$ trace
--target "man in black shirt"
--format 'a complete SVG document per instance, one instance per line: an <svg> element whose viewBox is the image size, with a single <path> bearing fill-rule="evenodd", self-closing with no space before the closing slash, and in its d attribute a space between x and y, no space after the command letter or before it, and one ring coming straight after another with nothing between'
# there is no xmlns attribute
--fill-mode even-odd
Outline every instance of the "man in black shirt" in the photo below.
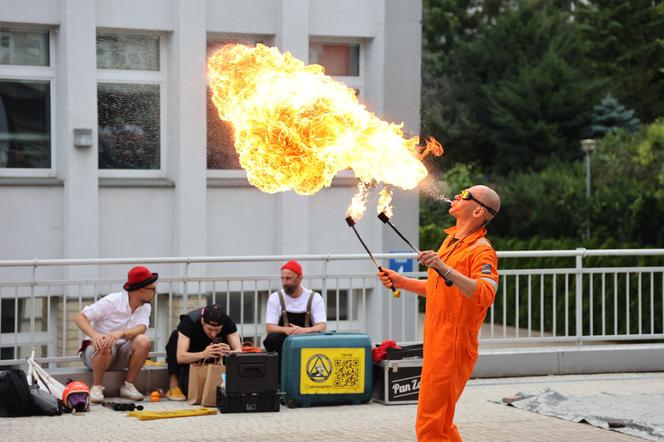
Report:
<svg viewBox="0 0 664 442"><path fill-rule="evenodd" d="M180 317L180 322L177 328L172 334L166 346L167 360L169 375L169 389L165 397L171 400L185 400L188 389L189 364L204 360L213 360L231 352L242 352L240 336L235 324L218 303L203 308L194 310Z"/></svg>

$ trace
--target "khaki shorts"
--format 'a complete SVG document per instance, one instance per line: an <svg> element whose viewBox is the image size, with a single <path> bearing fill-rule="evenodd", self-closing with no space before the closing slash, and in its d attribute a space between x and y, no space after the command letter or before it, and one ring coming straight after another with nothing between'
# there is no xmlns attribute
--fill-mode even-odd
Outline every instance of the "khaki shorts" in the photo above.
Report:
<svg viewBox="0 0 664 442"><path fill-rule="evenodd" d="M112 359L108 369L110 371L116 371L123 370L128 367L129 362L132 352L132 340L128 340L120 345L114 345L112 351ZM88 345L81 354L81 358L84 364L92 371L92 362L95 355L95 351L92 345Z"/></svg>

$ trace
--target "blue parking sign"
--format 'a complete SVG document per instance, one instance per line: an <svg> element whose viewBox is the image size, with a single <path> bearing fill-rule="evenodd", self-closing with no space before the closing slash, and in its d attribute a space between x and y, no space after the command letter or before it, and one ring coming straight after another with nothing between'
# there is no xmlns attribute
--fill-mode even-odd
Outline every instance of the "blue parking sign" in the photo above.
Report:
<svg viewBox="0 0 664 442"><path fill-rule="evenodd" d="M388 266L391 270L396 271L400 273L407 272L413 272L413 259L405 258L390 258ZM400 253L398 252L391 252L394 253Z"/></svg>

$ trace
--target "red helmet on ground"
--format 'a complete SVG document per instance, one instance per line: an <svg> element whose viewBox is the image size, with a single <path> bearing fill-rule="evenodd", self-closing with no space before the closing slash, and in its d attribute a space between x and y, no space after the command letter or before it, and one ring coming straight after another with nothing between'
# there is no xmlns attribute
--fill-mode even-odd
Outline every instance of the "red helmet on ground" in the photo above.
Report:
<svg viewBox="0 0 664 442"><path fill-rule="evenodd" d="M90 391L88 386L84 383L80 381L72 381L67 384L63 392L62 401L67 411L85 412L89 411L90 399Z"/></svg>

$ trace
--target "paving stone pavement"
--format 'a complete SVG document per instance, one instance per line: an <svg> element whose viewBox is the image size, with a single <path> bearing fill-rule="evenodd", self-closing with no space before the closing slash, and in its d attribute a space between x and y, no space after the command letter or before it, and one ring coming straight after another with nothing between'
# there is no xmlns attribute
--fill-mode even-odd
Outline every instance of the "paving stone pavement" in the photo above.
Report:
<svg viewBox="0 0 664 442"><path fill-rule="evenodd" d="M401 405L387 406L375 403L353 406L324 406L294 409L282 407L280 413L231 414L142 421L97 405L93 406L90 413L49 417L8 418L0 419L0 440L23 441L146 441L305 441L416 441L414 427L417 405ZM566 395L590 395L602 392L618 394L664 392L664 373L617 374L533 377L471 380L468 385L457 407L456 422L465 441L629 441L638 439L615 432L522 411L493 402L522 391L537 392L548 387ZM187 403L163 401L159 403L144 403L147 410L188 409Z"/></svg>

